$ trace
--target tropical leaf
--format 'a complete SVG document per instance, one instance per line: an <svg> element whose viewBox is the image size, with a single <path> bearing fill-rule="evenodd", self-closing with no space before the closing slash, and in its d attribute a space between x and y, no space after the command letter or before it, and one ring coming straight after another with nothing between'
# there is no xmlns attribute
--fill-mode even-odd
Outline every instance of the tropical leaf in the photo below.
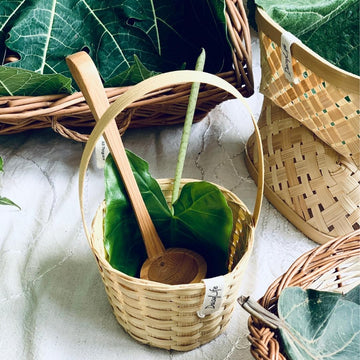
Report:
<svg viewBox="0 0 360 360"><path fill-rule="evenodd" d="M360 305L360 286L357 286L344 295L344 299L351 301L359 305Z"/></svg>
<svg viewBox="0 0 360 360"><path fill-rule="evenodd" d="M265 10L271 18L286 30L298 37L301 41L318 54L335 65L345 70L360 75L359 52L360 47L359 16L359 0L303 0L299 1L285 0L280 2L276 0L250 0L250 9L253 9L254 2Z"/></svg>
<svg viewBox="0 0 360 360"><path fill-rule="evenodd" d="M144 66L136 55L134 55L134 64L127 70L114 77L105 83L105 86L110 87L125 86L132 85L136 84L149 77L159 74L154 71L150 71Z"/></svg>
<svg viewBox="0 0 360 360"><path fill-rule="evenodd" d="M165 247L184 247L195 251L203 255L208 265L208 277L225 274L228 255L229 240L232 229L232 213L222 193L216 186L203 181L185 184L179 198L174 204L174 214L171 213L157 181L149 174L148 163L127 150L128 157L135 177L147 208ZM124 187L111 155L106 159L105 174L105 188L106 210L104 227L105 231L104 245L107 252L110 264L115 268L132 276L138 276L140 268L146 257L146 253L133 211Z"/></svg>
<svg viewBox="0 0 360 360"><path fill-rule="evenodd" d="M114 86L128 85L138 80L155 73L179 69L186 63L192 68L192 63L196 60L201 48L206 46L209 52L207 72L217 72L222 70L225 62L224 57L231 59L229 44L226 39L226 27L224 11L224 0L201 1L203 12L199 22L189 21L190 12L192 3L197 4L199 0L121 0L116 2L108 0L1 0L0 5L0 55L2 60L7 49L19 55L19 60L4 66L23 69L41 74L61 74L70 78L70 73L65 61L66 56L82 50L88 51L95 63L105 83ZM33 85L29 90L29 95L44 94L44 87L26 81L25 85ZM11 95L20 92L14 89L10 92L0 74L0 79L3 83L0 95ZM213 30L211 34L204 34L204 24L212 24ZM64 88L60 78L52 78L52 81L59 79L59 90L69 92L68 87ZM16 75L27 77L28 73L24 75L19 71ZM201 33L205 36L199 37L193 35ZM24 84L20 93L25 91ZM53 93L50 87L47 93Z"/></svg>
<svg viewBox="0 0 360 360"><path fill-rule="evenodd" d="M278 314L283 323L280 327L280 332L285 351L288 355L290 359L297 360L317 360L354 359L358 358L360 346L360 305L353 300L359 297L359 285L349 297L336 293L314 290L310 289L306 290L296 287L285 288L280 295L278 302Z"/></svg>
<svg viewBox="0 0 360 360"><path fill-rule="evenodd" d="M21 69L8 67L4 66L0 66L0 95L9 95L30 96L44 94L50 94L71 93L72 89L71 83L71 79L59 74L42 75L35 72Z"/></svg>

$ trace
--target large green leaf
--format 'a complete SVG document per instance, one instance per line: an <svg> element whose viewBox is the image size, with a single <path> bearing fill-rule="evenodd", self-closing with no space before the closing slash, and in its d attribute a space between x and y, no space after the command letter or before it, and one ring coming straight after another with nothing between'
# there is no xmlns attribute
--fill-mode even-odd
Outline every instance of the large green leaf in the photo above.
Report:
<svg viewBox="0 0 360 360"><path fill-rule="evenodd" d="M298 37L302 42L321 56L335 65L345 70L360 75L359 52L360 47L359 18L359 0L301 0L297 1L287 0L280 1L274 0L251 0L250 3L254 2L265 10L269 16L286 30Z"/></svg>
<svg viewBox="0 0 360 360"><path fill-rule="evenodd" d="M87 50L94 61L106 85L116 86L129 85L155 73L178 69L185 63L192 67L202 47L209 53L206 71L217 72L223 69L226 59L231 59L230 46L226 39L226 27L224 9L224 0L172 0L122 0L118 1L104 0L1 0L0 5L0 57L2 61L6 48L20 55L20 60L4 65L28 70L41 74L61 74L70 78L70 73L65 61L66 56L81 50ZM29 94L43 94L45 90L35 86L29 87ZM198 11L198 3L202 4L201 17L197 17L197 21L192 21L196 15L191 11ZM1 90L0 95L12 95L16 90L8 91L5 85ZM204 31L208 26L213 30L210 34ZM48 93L54 93L50 87ZM3 80L0 74L0 82Z"/></svg>
<svg viewBox="0 0 360 360"><path fill-rule="evenodd" d="M172 214L157 182L149 173L148 165L145 161L128 151L127 153L137 182L153 222L165 247L184 247L198 252L203 255L208 265L208 276L214 276L226 273L226 264L228 256L229 239L232 231L232 213L219 189L214 185L204 182L189 183L184 186L178 200L174 205L174 214ZM111 155L109 155L106 161L105 171L106 193L105 237L104 242L109 259L109 263L115 268L132 276L138 276L140 268L146 257L144 246L134 215L122 182Z"/></svg>
<svg viewBox="0 0 360 360"><path fill-rule="evenodd" d="M355 359L359 357L360 341L360 307L356 300L359 296L359 286L347 297L337 293L319 291L310 289L306 290L296 287L284 288L278 301L278 313L280 318L285 323L280 328L280 334L284 344L284 348L290 359L297 360L314 360Z"/></svg>
<svg viewBox="0 0 360 360"><path fill-rule="evenodd" d="M71 79L59 74L42 75L35 72L21 69L8 67L4 66L0 66L0 95L4 95L33 96L43 94L53 94L70 93L72 90L71 83Z"/></svg>

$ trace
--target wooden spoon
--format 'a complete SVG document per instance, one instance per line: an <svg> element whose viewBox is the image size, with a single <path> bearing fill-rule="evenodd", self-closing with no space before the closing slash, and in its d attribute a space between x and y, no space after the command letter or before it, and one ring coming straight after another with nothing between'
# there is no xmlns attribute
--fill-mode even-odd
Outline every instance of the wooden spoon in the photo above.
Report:
<svg viewBox="0 0 360 360"><path fill-rule="evenodd" d="M134 211L144 242L148 258L144 263L141 269L140 278L170 284L182 284L200 282L206 275L207 266L205 261L202 256L188 249L176 248L165 249L158 235L139 190L124 148L116 123L114 118L106 128L104 132L104 137L116 164L123 181ZM96 121L99 121L102 116L109 106L108 99L105 92L98 72L92 60L88 54L84 52L78 52L66 58L67 64L74 78L83 94Z"/></svg>

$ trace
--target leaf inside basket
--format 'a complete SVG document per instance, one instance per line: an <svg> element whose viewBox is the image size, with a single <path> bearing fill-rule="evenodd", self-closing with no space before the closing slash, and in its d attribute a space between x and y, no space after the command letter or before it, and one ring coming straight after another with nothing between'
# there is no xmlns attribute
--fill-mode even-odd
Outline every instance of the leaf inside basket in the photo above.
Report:
<svg viewBox="0 0 360 360"><path fill-rule="evenodd" d="M171 213L165 198L157 182L149 173L148 165L145 161L129 151L127 153L133 172L147 208L165 247L183 247L199 253L204 257L208 265L207 278L227 273L227 265L229 242L233 225L233 219L232 212L220 190L214 185L203 181L188 183L183 187L179 199L173 204L174 214ZM115 268L131 276L138 276L141 266L146 258L146 254L141 235L136 222L135 216L124 187L111 155L106 160L105 170L106 204L104 245L111 265Z"/></svg>
<svg viewBox="0 0 360 360"><path fill-rule="evenodd" d="M360 75L359 52L360 45L359 18L359 0L305 0L301 1L285 0L281 1L275 0L251 0L249 5L253 7L254 3L263 8L271 18L286 30L296 36L306 45L318 54L336 66L357 75Z"/></svg>
<svg viewBox="0 0 360 360"><path fill-rule="evenodd" d="M62 86L61 78L41 79L40 75L60 74L71 77L65 61L65 57L82 50L88 51L95 63L106 86L117 86L132 85L157 72L163 72L180 69L186 63L189 68L193 68L198 54L201 48L206 48L208 58L206 71L214 73L231 69L231 48L227 39L227 30L225 18L225 0L170 0L132 0L124 1L90 0L85 1L69 0L37 1L4 0L0 1L0 66L8 51L19 56L19 60L7 63L4 67L17 67L16 78L12 77L11 81L0 74L0 95L39 95L57 93L52 90L56 85L64 92L69 92L72 88ZM31 81L27 81L22 69L34 72ZM51 83L53 87L45 87Z"/></svg>
<svg viewBox="0 0 360 360"><path fill-rule="evenodd" d="M360 286L358 286L345 296L337 293L313 290L312 289L304 290L298 287L289 287L284 289L281 294L278 301L278 312L283 324L280 328L280 332L283 342L283 346L290 359L308 360L309 359L325 359L329 360L340 359L355 359L359 356L360 342L360 315L359 296Z"/></svg>

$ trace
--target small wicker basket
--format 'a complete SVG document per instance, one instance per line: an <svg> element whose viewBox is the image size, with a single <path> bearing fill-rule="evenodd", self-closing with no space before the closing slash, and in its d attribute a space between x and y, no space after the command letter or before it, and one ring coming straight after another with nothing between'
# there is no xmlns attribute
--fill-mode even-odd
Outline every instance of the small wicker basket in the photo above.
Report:
<svg viewBox="0 0 360 360"><path fill-rule="evenodd" d="M177 71L150 78L135 86L111 105L96 125L86 144L80 166L79 190L80 204L85 231L99 268L107 294L117 320L130 335L139 341L156 347L184 351L190 350L210 341L223 332L230 319L236 300L242 277L251 253L254 239L254 230L259 216L262 198L263 186L263 169L259 172L257 196L253 213L252 215L238 197L227 190L220 187L233 213L234 224L232 234L229 240L229 247L228 274L221 276L223 280L223 300L218 310L204 317L197 315L204 301L206 286L204 282L191 284L173 285L162 284L129 276L111 267L106 258L103 241L103 213L105 209L104 204L100 206L93 221L91 232L87 229L83 206L83 187L86 170L96 143L111 120L131 103L148 92L153 91L158 87L168 83L195 82L202 82L217 86L230 93L238 99L243 100L242 96L233 86L217 76L200 72L190 71ZM171 198L173 180L169 179L159 180L162 191L169 202ZM262 153L259 132L253 115L252 119L258 138L259 153ZM183 180L183 184L190 180Z"/></svg>
<svg viewBox="0 0 360 360"><path fill-rule="evenodd" d="M304 254L295 261L285 274L278 278L268 289L264 296L258 301L261 306L275 314L276 314L277 301L281 292L285 287L296 286L321 290L326 291L333 291L345 293L360 283L360 269L359 265L360 257L360 229L348 236L335 239ZM251 344L251 353L255 359L262 360L285 360L286 358L282 352L277 331L269 327L251 315L248 322L250 334L248 338Z"/></svg>
<svg viewBox="0 0 360 360"><path fill-rule="evenodd" d="M360 164L360 77L345 71L331 64L303 44L295 42L291 47L291 57L294 76L294 82L287 81L281 61L281 37L286 31L272 20L262 8L257 8L256 19L258 25L261 50L261 62L262 76L260 90L265 96L269 98L278 106L286 111L290 116L299 121L340 154L353 161L358 167Z"/></svg>
<svg viewBox="0 0 360 360"><path fill-rule="evenodd" d="M88 137L85 128L93 128L95 122L81 92L70 95L57 95L21 97L17 96L0 97L0 134L11 134L33 129L46 128L50 127L63 136L78 141L86 141ZM117 124L120 132L124 132L127 127L141 127L182 123L185 113L191 84L180 84L175 86L170 84L166 88L158 89L132 104L117 117ZM225 12L229 38L233 47L232 53L233 68L218 75L235 86L243 96L248 97L252 95L254 91L252 68L251 41L248 21L242 0L226 0L226 8ZM215 106L229 98L229 94L217 88L207 85L201 85L199 99L194 121L199 121ZM129 87L106 88L108 98L110 103L114 102L118 97L126 91Z"/></svg>

